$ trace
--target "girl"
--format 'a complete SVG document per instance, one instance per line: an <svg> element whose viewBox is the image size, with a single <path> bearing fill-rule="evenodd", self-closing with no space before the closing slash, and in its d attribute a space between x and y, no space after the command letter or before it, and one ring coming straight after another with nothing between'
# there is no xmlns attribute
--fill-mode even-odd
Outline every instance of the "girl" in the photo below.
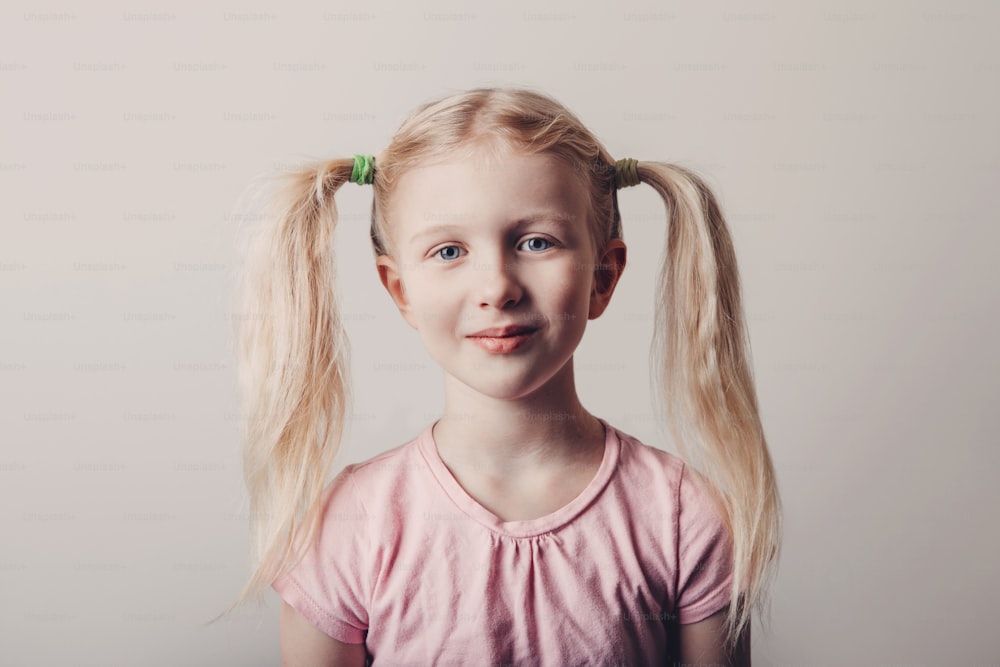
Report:
<svg viewBox="0 0 1000 667"><path fill-rule="evenodd" d="M406 120L381 154L318 162L286 175L273 201L273 217L256 239L246 271L245 312L263 314L247 320L240 333L241 378L249 421L245 457L257 567L234 606L270 584L282 598L280 629L283 664L335 665L653 665L669 661L749 665L750 614L764 606L777 566L781 534L779 494L758 412L733 245L715 197L694 172L663 162L616 161L572 113L550 97L527 89L479 88L425 104ZM373 186L371 236L378 275L401 314L445 372L445 413L408 442L345 469L327 484L349 410L348 347L335 298L331 238L338 219L333 195L347 181ZM646 445L583 408L576 394L572 358L588 321L604 313L627 261L616 189L647 182L664 198L670 223L658 291L652 368L657 400L678 443L679 457Z"/></svg>

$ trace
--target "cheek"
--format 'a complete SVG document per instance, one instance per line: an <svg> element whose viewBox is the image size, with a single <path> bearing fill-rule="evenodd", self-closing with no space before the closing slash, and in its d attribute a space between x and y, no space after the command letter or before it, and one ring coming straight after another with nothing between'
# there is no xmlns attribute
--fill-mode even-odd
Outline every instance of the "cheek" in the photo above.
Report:
<svg viewBox="0 0 1000 667"><path fill-rule="evenodd" d="M410 277L407 283L411 297L410 302L412 306L428 324L438 329L453 327L452 319L460 302L458 298L449 293L447 281L436 280L432 277L425 274L415 274Z"/></svg>
<svg viewBox="0 0 1000 667"><path fill-rule="evenodd" d="M592 284L591 275L585 271L576 271L564 275L563 279L554 291L558 295L561 302L569 309L579 309L582 304L588 304Z"/></svg>

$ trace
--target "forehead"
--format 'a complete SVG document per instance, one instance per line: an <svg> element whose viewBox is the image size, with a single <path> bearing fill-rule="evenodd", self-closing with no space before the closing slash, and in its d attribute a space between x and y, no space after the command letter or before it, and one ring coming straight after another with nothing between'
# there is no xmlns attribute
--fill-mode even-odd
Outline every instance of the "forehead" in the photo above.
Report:
<svg viewBox="0 0 1000 667"><path fill-rule="evenodd" d="M579 173L563 160L546 154L511 153L499 156L486 151L467 154L457 154L435 163L412 168L400 177L390 198L390 219L398 240L407 239L422 228L444 223L448 224L506 222L541 211L551 211L566 219L583 224L589 204L588 193Z"/></svg>

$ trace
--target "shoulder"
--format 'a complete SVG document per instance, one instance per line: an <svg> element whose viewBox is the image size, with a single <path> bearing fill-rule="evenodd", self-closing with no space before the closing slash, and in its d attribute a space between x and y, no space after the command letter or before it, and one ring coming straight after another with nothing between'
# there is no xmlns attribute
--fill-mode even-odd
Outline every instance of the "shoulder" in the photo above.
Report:
<svg viewBox="0 0 1000 667"><path fill-rule="evenodd" d="M683 465L683 460L675 454L646 443L637 437L613 425L607 424L612 428L620 443L622 454L627 454L645 460L655 460L660 465L675 468Z"/></svg>
<svg viewBox="0 0 1000 667"><path fill-rule="evenodd" d="M685 464L681 458L669 452L647 444L630 434L612 426L619 444L618 459L609 494L605 507L612 508L617 515L624 517L633 532L644 537L646 548L667 559L668 563L674 560L675 547L680 507L680 487L683 481Z"/></svg>
<svg viewBox="0 0 1000 667"><path fill-rule="evenodd" d="M644 443L638 438L614 427L620 443L620 460L619 467L624 479L634 489L656 490L660 494L670 495L673 504L679 507L685 505L690 509L700 512L704 509L714 508L705 479L697 470L678 455Z"/></svg>
<svg viewBox="0 0 1000 667"><path fill-rule="evenodd" d="M353 503L360 506L371 519L393 513L393 509L405 504L416 495L420 494L419 486L422 475L416 473L428 467L420 451L422 433L404 442L362 461L346 465L330 484L332 495L340 494L344 498L351 497Z"/></svg>
<svg viewBox="0 0 1000 667"><path fill-rule="evenodd" d="M411 479L414 462L422 457L415 450L416 438L362 461L345 465L325 486L322 496L318 530L309 545L314 562L330 562L335 556L340 559L344 570L353 572L366 555L371 555L379 537L388 533L398 518L398 507L412 501L415 488ZM314 573L313 582L319 579L320 573Z"/></svg>
<svg viewBox="0 0 1000 667"><path fill-rule="evenodd" d="M665 450L646 444L638 438L616 427L612 426L620 444L618 471L622 481L633 489L655 490L659 493L676 496L684 475L685 462L680 457Z"/></svg>
<svg viewBox="0 0 1000 667"><path fill-rule="evenodd" d="M419 441L422 436L418 435L401 444L396 445L367 459L345 466L341 474L350 478L353 482L367 487L373 485L382 485L393 482L399 479L408 477L407 473L419 467L423 467L423 461L419 451Z"/></svg>

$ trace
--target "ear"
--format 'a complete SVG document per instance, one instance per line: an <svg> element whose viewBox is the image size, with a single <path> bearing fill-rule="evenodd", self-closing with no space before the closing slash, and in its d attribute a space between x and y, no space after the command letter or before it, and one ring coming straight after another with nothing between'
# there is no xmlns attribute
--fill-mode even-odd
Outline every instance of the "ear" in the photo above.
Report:
<svg viewBox="0 0 1000 667"><path fill-rule="evenodd" d="M596 319L604 312L610 301L618 281L622 274L626 265L627 247L622 239L617 238L608 241L594 271L594 281L591 293L588 319Z"/></svg>
<svg viewBox="0 0 1000 667"><path fill-rule="evenodd" d="M406 296L405 287L395 259L388 255L382 255L376 258L376 264L380 279L383 285L388 292L403 317L414 329L418 329L415 322L410 305Z"/></svg>

